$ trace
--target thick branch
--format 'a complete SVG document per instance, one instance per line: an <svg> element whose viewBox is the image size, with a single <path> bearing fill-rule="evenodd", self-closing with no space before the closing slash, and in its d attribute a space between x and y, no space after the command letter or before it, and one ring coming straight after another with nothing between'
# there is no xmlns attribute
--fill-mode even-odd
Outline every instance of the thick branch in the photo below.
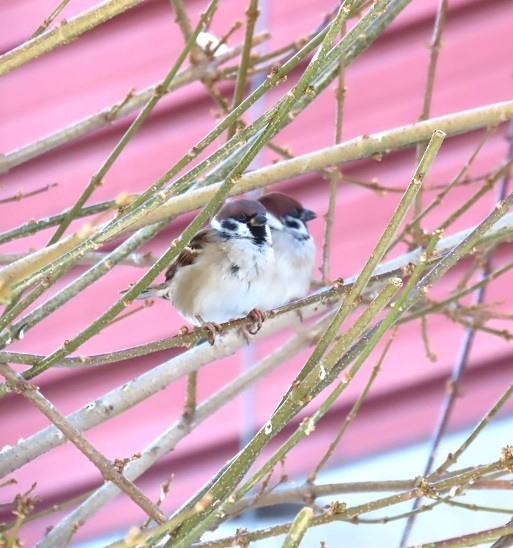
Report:
<svg viewBox="0 0 513 548"><path fill-rule="evenodd" d="M387 153L393 150L413 145L429 139L433 131L439 129L451 136L500 123L513 118L513 100L441 117L368 136L364 136L324 149L244 174L228 192L228 196L233 196L289 178L332 165L371 156L375 153ZM194 210L209 202L220 188L221 182L201 189L174 197L160 207L147 211L146 215L134 221L124 232L135 230L141 226L172 218L180 214ZM51 246L13 264L0 271L0 291L13 280L23 278L35 270L50 261L39 258L40 254L49 253ZM57 245L66 245L66 251L74 246L66 238ZM119 236L120 232L114 232L111 238ZM26 262L34 263L28 269ZM107 236L104 241L112 239Z"/></svg>
<svg viewBox="0 0 513 548"><path fill-rule="evenodd" d="M109 420L153 395L178 379L214 361L233 354L247 343L244 335L236 331L232 331L224 336L218 337L214 346L200 345L158 366L115 389L68 416L67 420L76 428L82 432ZM0 478L13 471L47 451L62 444L64 440L55 427L51 426L12 447L4 450L0 462ZM268 318L259 332L251 340L258 340L287 327L297 326L300 321L295 310L275 318ZM303 318L307 318L327 309L332 305L333 300L325 300L302 309Z"/></svg>
<svg viewBox="0 0 513 548"><path fill-rule="evenodd" d="M123 265L139 267L148 267L155 263L156 258L150 253L132 253L118 263L119 265ZM94 265L99 263L111 254L107 252L89 252L77 261L76 265ZM0 254L0 265L7 265L29 256L32 252L21 252L19 253L12 253Z"/></svg>
<svg viewBox="0 0 513 548"><path fill-rule="evenodd" d="M62 20L60 24L48 31L26 42L1 56L0 57L0 76L5 74L52 50L69 42L86 32L141 2L141 0L105 0L104 2L84 12L69 20Z"/></svg>
<svg viewBox="0 0 513 548"><path fill-rule="evenodd" d="M501 123L513 118L513 100L444 116L389 130L368 136L366 135L289 160L277 163L242 175L236 186L229 193L229 197L270 185L277 182L334 165L369 157L375 154L387 154L395 150L413 146L421 142L429 140L433 132L438 129L444 132L450 137L484 127ZM206 203L216 191L219 184L214 185L174 197L157 209L149 212L144 219L145 223L172 218L180 214L191 211ZM132 230L140 226L141 222L137 221L129 228Z"/></svg>

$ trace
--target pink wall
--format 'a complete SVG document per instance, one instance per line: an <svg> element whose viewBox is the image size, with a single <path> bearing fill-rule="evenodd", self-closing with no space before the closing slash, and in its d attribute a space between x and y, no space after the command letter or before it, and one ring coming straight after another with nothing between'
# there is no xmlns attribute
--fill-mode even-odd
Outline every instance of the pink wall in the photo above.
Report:
<svg viewBox="0 0 513 548"><path fill-rule="evenodd" d="M142 89L165 76L182 44L168 0L149 0L71 43L3 77L0 84L0 151L8 152L120 100L130 88ZM430 341L441 357L435 364L426 359L418 325L403 326L358 421L352 425L333 462L359 458L428 436L435 422L448 377L461 344L462 328L439 316L429 321ZM344 119L344 139L417 121L420 112L436 3L414 0L383 37L347 70L347 94ZM513 3L505 1L451 0L433 98L433 117L510 99L512 90L511 68ZM113 198L123 191L136 192L147 188L213 126L212 103L198 83L165 97L119 159L90 202ZM126 129L132 116L15 168L1 177L0 200L22 189L27 192L56 181L59 187L20 202L0 205L0 231L14 228L32 218L55 214L72 204ZM150 497L157 498L160 484L173 471L175 477L165 511L176 507L222 465L237 446L240 430L240 400L234 401L200 427L138 483ZM377 195L359 187L340 184L332 250L332 277L348 277L359 271L397 204L399 194ZM141 270L121 265L28 333L26 339L13 343L8 349L47 354L80 331L117 299L118 291L140 277ZM181 415L185 382L179 382L86 436L109 458L123 458L141 450ZM69 443L47 454L14 473L19 485L0 490L0 502L5 502L37 480L42 508L100 485L99 472ZM66 414L177 353L173 350L88 371L52 369L37 379L45 395ZM464 426L481 417L512 377L511 346L497 338L478 333L469 371L451 426ZM166 302L156 302L154 306L106 329L80 349L80 354L95 354L157 339L175 333L183 322ZM298 155L333 143L334 104L331 88L276 139ZM273 36L270 49L314 28L331 5L331 0L270 2L269 26ZM3 20L9 22L0 36L0 49L5 52L23 41L54 8L54 0L19 0L1 8ZM0 400L0 446L13 445L47 425L46 420L18 395ZM365 378L356 379L343 399L301 449L301 458L287 460L287 473L308 473L357 395ZM407 150L382 159L356 162L343 168L354 177L368 180L376 176L384 186L405 187L414 169L414 151ZM268 417L308 354L307 350L257 385L254 421L260 426ZM447 140L429 175L428 184L445 183L455 176L479 142L482 131ZM312 224L313 234L320 248L329 187L316 173L279 185L320 215ZM78 539L141 521L141 510L121 496L78 532ZM220 388L240 371L239 355L209 365L199 375L199 394L202 399ZM504 159L507 146L504 126L489 139L470 173L478 176ZM433 228L476 189L462 186L428 217L425 228ZM222 35L235 19L243 17L245 2L224 0L212 30ZM4 245L1 252L18 252L45 245L52 233L52 229ZM189 214L173 223L145 248L159 254L191 218ZM447 232L452 233L476 223L494 206L493 196L473 208ZM511 309L511 275L491 284L488 301L504 301L504 309ZM255 350L259 357L288 339L289 333L272 336ZM29 545L58 516L25 527ZM62 15L69 18L95 3L91 1L73 0ZM434 288L433 296L443 294L458 276L457 269ZM48 292L53 295L84 269L79 266ZM510 245L496 253L496 265L509 261ZM196 14L204 4L190 1L190 12ZM276 99L285 91L280 86L272 95ZM240 42L240 32L231 43Z"/></svg>

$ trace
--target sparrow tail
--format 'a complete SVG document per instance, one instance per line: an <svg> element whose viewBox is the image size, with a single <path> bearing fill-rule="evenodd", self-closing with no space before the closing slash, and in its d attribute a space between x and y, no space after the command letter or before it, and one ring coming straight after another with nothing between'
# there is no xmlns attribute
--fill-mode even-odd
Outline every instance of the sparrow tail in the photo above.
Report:
<svg viewBox="0 0 513 548"><path fill-rule="evenodd" d="M148 287L137 296L134 300L142 300L154 297L158 297L165 298L168 292L168 288L165 283L154 285ZM129 290L122 290L119 294L124 294Z"/></svg>

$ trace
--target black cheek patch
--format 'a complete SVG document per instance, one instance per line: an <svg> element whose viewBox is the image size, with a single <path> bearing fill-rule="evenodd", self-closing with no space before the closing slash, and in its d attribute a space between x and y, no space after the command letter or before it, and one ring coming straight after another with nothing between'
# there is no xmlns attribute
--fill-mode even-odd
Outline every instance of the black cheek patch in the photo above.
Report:
<svg viewBox="0 0 513 548"><path fill-rule="evenodd" d="M231 268L231 274L235 276L236 275L239 273L240 269L241 268L237 265L232 265Z"/></svg>
<svg viewBox="0 0 513 548"><path fill-rule="evenodd" d="M290 228L295 229L300 229L300 225L299 221L294 220L289 218L285 221L285 225Z"/></svg>
<svg viewBox="0 0 513 548"><path fill-rule="evenodd" d="M225 230L234 232L236 231L238 226L236 222L233 221L228 219L224 219L223 221L222 219L221 225Z"/></svg>

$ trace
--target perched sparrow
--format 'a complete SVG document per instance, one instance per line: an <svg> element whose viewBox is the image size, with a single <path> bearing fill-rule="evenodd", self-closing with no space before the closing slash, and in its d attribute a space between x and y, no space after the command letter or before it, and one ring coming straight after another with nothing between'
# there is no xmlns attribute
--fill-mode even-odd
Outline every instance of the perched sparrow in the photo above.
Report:
<svg viewBox="0 0 513 548"><path fill-rule="evenodd" d="M207 327L213 337L219 328L218 323L249 315L261 326L264 316L259 310L263 296L268 289L268 272L274 261L270 230L267 224L266 210L258 201L242 199L225 204L211 222L210 226L199 231L171 264L166 272L166 281L157 285L150 286L136 298L143 299L154 296L169 300L180 314L191 323Z"/></svg>
<svg viewBox="0 0 513 548"><path fill-rule="evenodd" d="M268 310L286 304L293 300L306 296L309 290L315 261L315 243L307 228L306 223L316 217L315 213L303 207L300 203L289 196L278 192L274 192L262 196L258 201L267 208L269 224L272 236L272 244L276 258L271 269L270 283L263 299L260 304L261 310Z"/></svg>

